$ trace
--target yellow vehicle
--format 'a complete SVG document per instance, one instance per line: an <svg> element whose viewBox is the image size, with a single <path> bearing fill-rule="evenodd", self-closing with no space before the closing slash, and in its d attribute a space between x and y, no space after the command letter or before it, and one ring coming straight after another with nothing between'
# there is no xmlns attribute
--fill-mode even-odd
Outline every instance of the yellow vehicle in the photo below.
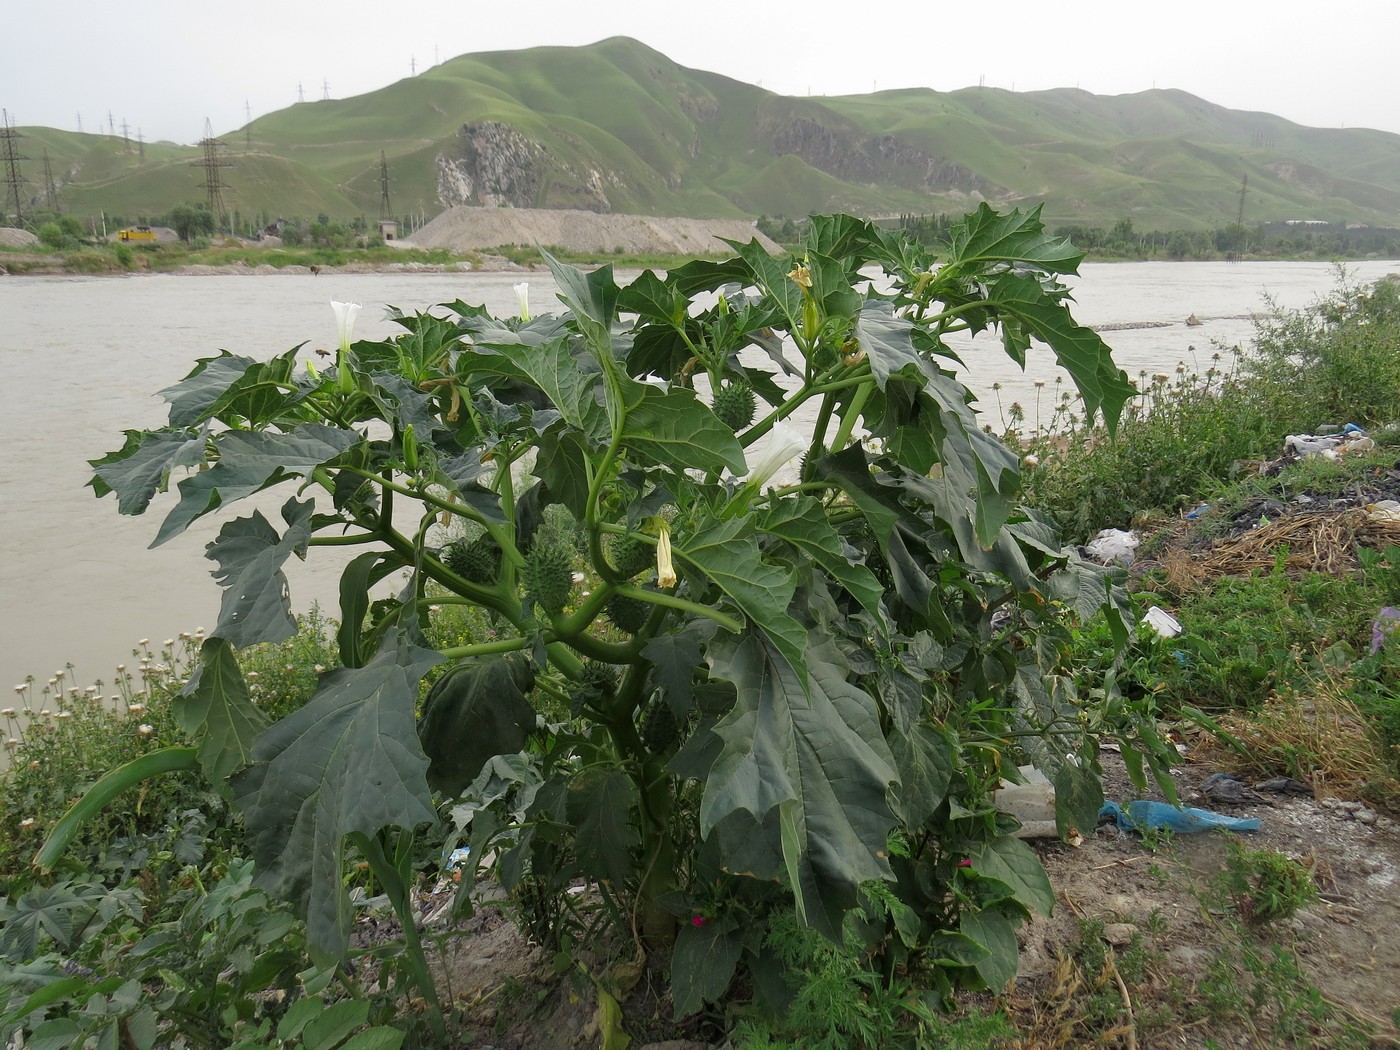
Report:
<svg viewBox="0 0 1400 1050"><path fill-rule="evenodd" d="M122 229L118 234L119 241L155 242L158 238L156 233L150 226L137 226Z"/></svg>

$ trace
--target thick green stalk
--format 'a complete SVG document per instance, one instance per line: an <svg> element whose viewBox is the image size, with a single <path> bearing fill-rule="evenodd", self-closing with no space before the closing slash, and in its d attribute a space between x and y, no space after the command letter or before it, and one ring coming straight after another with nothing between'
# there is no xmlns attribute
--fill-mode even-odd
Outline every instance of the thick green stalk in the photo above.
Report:
<svg viewBox="0 0 1400 1050"><path fill-rule="evenodd" d="M404 933L405 947L411 977L428 1007L428 1017L439 1045L445 1045L446 1029L441 1006L417 929L409 885L401 868L390 861L383 849L383 831L372 837L361 833L352 833L350 837L367 861L372 872L383 888L397 914ZM401 829L400 836L411 836L412 832ZM404 859L404 850L398 850L400 860Z"/></svg>

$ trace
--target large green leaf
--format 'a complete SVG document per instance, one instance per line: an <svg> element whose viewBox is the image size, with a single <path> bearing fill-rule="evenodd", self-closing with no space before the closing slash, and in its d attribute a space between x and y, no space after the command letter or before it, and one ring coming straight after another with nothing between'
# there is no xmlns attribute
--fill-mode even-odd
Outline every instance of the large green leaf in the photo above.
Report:
<svg viewBox="0 0 1400 1050"><path fill-rule="evenodd" d="M530 345L512 335L515 341L478 342L471 352L462 355L460 365L474 372L490 373L524 381L538 388L570 425L582 431L592 440L604 440L608 429L607 415L593 391L602 378L596 371L584 374L565 337L551 340L541 345Z"/></svg>
<svg viewBox="0 0 1400 1050"><path fill-rule="evenodd" d="M196 519L220 506L243 498L285 478L308 475L318 467L334 459L361 440L361 436L353 431L309 423L287 433L228 431L213 437L219 459L212 468L189 477L179 484L180 502L165 519L152 546L158 546L182 532Z"/></svg>
<svg viewBox="0 0 1400 1050"><path fill-rule="evenodd" d="M679 328L686 319L689 300L673 282L664 281L651 270L646 270L619 292L616 302L617 310L635 312L642 320L658 322L665 327Z"/></svg>
<svg viewBox="0 0 1400 1050"><path fill-rule="evenodd" d="M334 670L325 675L315 696L305 707L272 726L255 742L253 764L231 778L236 803L245 815L248 840L260 870L259 883L299 903L306 913L309 940L315 947L339 956L347 947L350 913L345 887L343 839L354 831L370 836L386 826L410 828L436 819L426 778L428 762L415 731L414 715L420 678L443 657L413 645L403 634L387 635L377 657L363 668Z"/></svg>
<svg viewBox="0 0 1400 1050"><path fill-rule="evenodd" d="M292 554L304 559L311 535L314 502L289 499L281 510L288 527L280 537L260 512L226 523L207 548L207 557L219 565L212 573L224 589L219 618L211 636L227 639L236 649L261 642L279 642L296 634L296 622L292 616L287 581L281 567Z"/></svg>
<svg viewBox="0 0 1400 1050"><path fill-rule="evenodd" d="M742 518L713 523L688 537L675 539L673 550L677 559L695 566L732 599L752 622L764 631L797 671L800 679L805 677L804 654L808 632L787 612L797 584L791 572L765 562L761 558L753 523Z"/></svg>
<svg viewBox="0 0 1400 1050"><path fill-rule="evenodd" d="M638 794L634 783L624 770L615 765L596 765L582 771L569 782L566 810L569 822L576 828L574 848L583 871L594 878L610 881L617 890L626 886L635 873L635 864L632 852L639 842L633 818L638 804Z"/></svg>
<svg viewBox="0 0 1400 1050"><path fill-rule="evenodd" d="M757 527L763 532L777 537L792 545L797 551L816 562L844 587L860 604L874 615L879 615L885 591L867 566L849 558L840 537L828 519L820 503L811 497L776 501L762 516Z"/></svg>
<svg viewBox="0 0 1400 1050"><path fill-rule="evenodd" d="M614 280L612 265L607 265L586 273L574 267L563 264L546 252L544 257L559 288L559 297L573 312L575 321L591 347L596 351L609 352L611 329L617 313L620 290Z"/></svg>
<svg viewBox="0 0 1400 1050"><path fill-rule="evenodd" d="M675 1017L682 1018L698 1012L707 1003L718 1002L732 983L744 942L732 917L706 919L697 925L692 923L683 924L677 935L671 959L671 986Z"/></svg>
<svg viewBox="0 0 1400 1050"><path fill-rule="evenodd" d="M1047 235L1040 220L1041 205L1024 214L1017 209L1000 214L984 202L951 230L951 250L949 264L959 272L971 272L991 264L1002 263L1033 263L1052 273L1074 274L1084 257L1068 240Z"/></svg>
<svg viewBox="0 0 1400 1050"><path fill-rule="evenodd" d="M946 732L922 722L914 725L909 732L895 735L890 744L900 783L893 793L893 810L903 824L912 829L919 829L930 819L945 799L957 761L957 744Z"/></svg>
<svg viewBox="0 0 1400 1050"><path fill-rule="evenodd" d="M1113 432L1125 404L1137 393L1125 372L1114 364L1108 347L1096 332L1075 322L1065 304L1041 298L1032 302L1009 298L997 304L1028 330L1051 347L1058 364L1070 374L1083 398L1086 413L1090 415L1102 410L1107 427Z"/></svg>
<svg viewBox="0 0 1400 1050"><path fill-rule="evenodd" d="M221 350L219 356L199 360L194 369L180 382L158 392L170 404L169 423L170 427L185 427L195 425L211 417L213 407L231 386L251 368L257 367L259 362L252 358L233 355Z"/></svg>
<svg viewBox="0 0 1400 1050"><path fill-rule="evenodd" d="M1019 953L1016 930L1020 924L1020 917L1008 909L995 907L981 910L966 907L959 917L959 931L988 950L987 956L977 959L974 964L979 974L989 990L997 993L1016 975Z"/></svg>
<svg viewBox="0 0 1400 1050"><path fill-rule="evenodd" d="M986 843L972 855L973 867L979 874L998 880L1010 889L1015 900L1047 917L1051 915L1055 901L1055 896L1044 867L1034 852L1022 840L1008 836L1003 836Z"/></svg>
<svg viewBox="0 0 1400 1050"><path fill-rule="evenodd" d="M184 689L182 698L175 708L176 717L183 731L198 740L199 766L210 783L221 786L224 778L249 763L256 738L268 725L268 719L253 703L230 642L223 637L209 637L201 646L199 668Z"/></svg>
<svg viewBox="0 0 1400 1050"><path fill-rule="evenodd" d="M170 474L174 469L197 466L204 461L207 436L207 426L197 430L187 429L154 432L126 431L127 439L123 448L100 459L89 461L96 474L89 483L98 497L114 491L118 498L118 511L122 514L135 515L143 513L157 491L165 491Z"/></svg>
<svg viewBox="0 0 1400 1050"><path fill-rule="evenodd" d="M451 799L460 795L493 756L519 753L536 724L535 710L524 696L534 686L534 673L525 658L513 654L491 660L466 661L447 671L436 683L426 699L418 728L419 739L429 760L428 784Z"/></svg>
<svg viewBox="0 0 1400 1050"><path fill-rule="evenodd" d="M846 672L833 648L808 652L809 682L806 690L791 664L762 635L752 632L738 639L722 637L708 647L712 674L734 683L739 695L734 709L713 728L726 744L706 783L700 816L703 832L737 809L760 819L777 806L781 850L800 914L812 926L836 940L844 914L856 904L861 882L890 877L885 838L895 821L886 796L897 776L872 697L846 681Z"/></svg>
<svg viewBox="0 0 1400 1050"><path fill-rule="evenodd" d="M748 469L743 450L731 429L723 423L688 390L663 391L646 386L646 397L628 410L622 440L635 451L651 458L655 463L673 468L718 471L726 468L736 475L746 474Z"/></svg>

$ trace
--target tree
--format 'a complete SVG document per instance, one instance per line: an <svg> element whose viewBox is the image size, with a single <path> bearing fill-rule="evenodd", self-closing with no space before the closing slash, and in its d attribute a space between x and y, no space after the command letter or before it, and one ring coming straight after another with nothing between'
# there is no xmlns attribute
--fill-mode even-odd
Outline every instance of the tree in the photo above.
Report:
<svg viewBox="0 0 1400 1050"><path fill-rule="evenodd" d="M168 214L167 221L182 241L189 242L200 236L212 236L214 229L214 220L207 207L200 205L178 205Z"/></svg>

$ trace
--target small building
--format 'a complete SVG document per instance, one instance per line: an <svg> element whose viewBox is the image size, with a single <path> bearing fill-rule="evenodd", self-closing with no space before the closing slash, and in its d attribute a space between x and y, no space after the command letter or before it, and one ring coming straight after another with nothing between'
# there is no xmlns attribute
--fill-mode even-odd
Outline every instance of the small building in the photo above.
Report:
<svg viewBox="0 0 1400 1050"><path fill-rule="evenodd" d="M380 219L377 224L379 233L386 242L396 240L398 232L398 225L396 220L388 219Z"/></svg>

